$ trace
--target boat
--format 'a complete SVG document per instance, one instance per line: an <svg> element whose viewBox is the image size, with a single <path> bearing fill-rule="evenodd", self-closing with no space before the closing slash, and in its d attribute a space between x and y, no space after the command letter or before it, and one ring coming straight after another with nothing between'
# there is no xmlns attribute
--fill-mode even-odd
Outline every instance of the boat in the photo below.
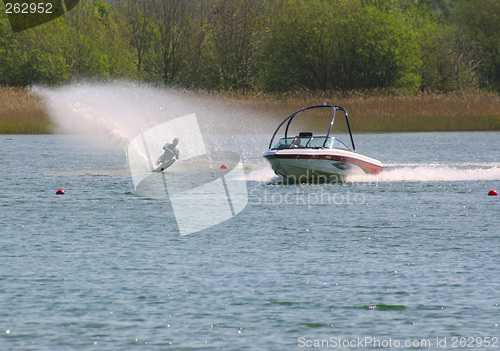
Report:
<svg viewBox="0 0 500 351"><path fill-rule="evenodd" d="M280 176L285 180L293 182L328 181L336 181L343 182L347 176L359 174L377 174L383 171L383 166L381 162L373 158L356 153L354 141L349 121L347 110L340 106L329 105L325 104L307 107L297 111L285 118L275 131L270 141L268 151L263 155L269 162L276 175ZM323 135L315 135L311 132L301 132L296 135L289 135L289 128L292 121L299 115L304 115L303 112L315 109L331 109L331 118L327 133ZM338 110L344 114L351 143L351 148L347 147L345 143L330 134L334 123L335 117ZM278 132L285 125L284 136L277 143L273 144Z"/></svg>

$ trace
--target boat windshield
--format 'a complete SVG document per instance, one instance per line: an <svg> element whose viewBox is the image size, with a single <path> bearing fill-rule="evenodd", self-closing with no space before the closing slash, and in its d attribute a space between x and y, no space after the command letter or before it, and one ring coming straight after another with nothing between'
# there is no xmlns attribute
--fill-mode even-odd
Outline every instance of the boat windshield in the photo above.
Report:
<svg viewBox="0 0 500 351"><path fill-rule="evenodd" d="M276 150L298 148L337 148L346 150L350 150L343 142L333 137L329 137L325 145L325 136L304 137L300 137L289 137L280 139L278 143L271 149Z"/></svg>

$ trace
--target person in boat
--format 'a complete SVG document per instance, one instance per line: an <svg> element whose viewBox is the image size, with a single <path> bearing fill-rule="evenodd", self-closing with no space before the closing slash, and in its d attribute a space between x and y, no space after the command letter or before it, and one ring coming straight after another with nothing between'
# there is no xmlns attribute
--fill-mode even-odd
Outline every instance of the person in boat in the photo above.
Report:
<svg viewBox="0 0 500 351"><path fill-rule="evenodd" d="M300 137L296 136L292 142L291 145L292 148L302 148Z"/></svg>
<svg viewBox="0 0 500 351"><path fill-rule="evenodd" d="M157 161L158 167L157 169L162 171L172 165L175 161L179 159L179 150L178 146L179 142L179 138L174 138L172 142L173 143L168 143L163 146L164 153L159 157Z"/></svg>

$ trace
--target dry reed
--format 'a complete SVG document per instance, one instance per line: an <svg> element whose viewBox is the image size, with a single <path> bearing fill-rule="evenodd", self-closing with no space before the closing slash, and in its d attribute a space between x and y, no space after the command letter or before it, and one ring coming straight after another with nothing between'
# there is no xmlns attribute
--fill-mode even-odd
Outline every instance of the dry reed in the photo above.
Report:
<svg viewBox="0 0 500 351"><path fill-rule="evenodd" d="M345 107L349 112L352 129L356 132L407 132L430 131L500 131L500 94L481 91L470 91L463 94L453 93L423 93L416 95L400 95L382 91L338 93L328 92L301 92L278 95L255 93L240 94L230 93L199 92L199 94L217 98L229 103L244 107L279 121L287 115L301 108L325 102ZM0 134L40 134L52 132L52 125L40 96L28 90L9 87L0 87ZM344 124L340 122L340 128L336 131L345 131Z"/></svg>
<svg viewBox="0 0 500 351"><path fill-rule="evenodd" d="M470 91L463 94L455 93L423 93L416 95L400 95L382 91L367 92L335 93L329 92L309 93L295 93L278 96L262 94L232 94L224 93L218 94L229 100L272 116L279 120L301 108L326 102L330 104L343 106L348 110L352 128L355 132L408 132L431 131L495 131L500 130L500 94L481 91Z"/></svg>
<svg viewBox="0 0 500 351"><path fill-rule="evenodd" d="M41 134L50 133L52 128L50 119L44 107L41 97L34 93L25 89L9 87L0 87L0 134Z"/></svg>

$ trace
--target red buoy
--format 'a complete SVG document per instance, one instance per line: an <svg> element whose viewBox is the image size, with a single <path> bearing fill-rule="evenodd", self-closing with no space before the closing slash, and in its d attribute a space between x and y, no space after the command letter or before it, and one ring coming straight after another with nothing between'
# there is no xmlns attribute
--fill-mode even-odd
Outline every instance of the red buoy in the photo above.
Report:
<svg viewBox="0 0 500 351"><path fill-rule="evenodd" d="M59 195L64 195L65 193L65 191L61 189L60 189L56 191L56 194Z"/></svg>
<svg viewBox="0 0 500 351"><path fill-rule="evenodd" d="M496 196L498 195L497 191L493 190L490 190L488 194L490 196Z"/></svg>
<svg viewBox="0 0 500 351"><path fill-rule="evenodd" d="M220 169L227 169L227 166L223 164L220 166Z"/></svg>

